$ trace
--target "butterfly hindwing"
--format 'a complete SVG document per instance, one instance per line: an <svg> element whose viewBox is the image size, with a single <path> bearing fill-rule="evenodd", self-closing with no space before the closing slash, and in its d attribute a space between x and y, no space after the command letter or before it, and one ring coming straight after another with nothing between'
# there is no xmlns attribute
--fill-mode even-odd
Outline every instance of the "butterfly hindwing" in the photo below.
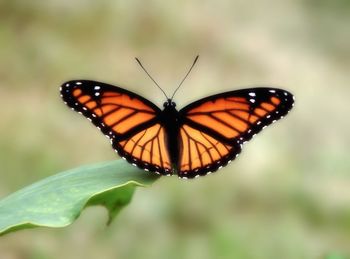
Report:
<svg viewBox="0 0 350 259"><path fill-rule="evenodd" d="M179 165L178 168L178 175L182 178L191 178L202 175L206 175L208 172L212 172L227 164L230 161L234 159L236 155L240 153L242 147L236 142L229 142L220 140L217 136L214 137L210 132L206 132L196 127L192 127L185 123L180 129L181 148Z"/></svg>
<svg viewBox="0 0 350 259"><path fill-rule="evenodd" d="M171 175L172 171L171 164L167 148L165 141L165 135L166 133L164 127L158 123L142 130L136 134L131 137L121 141L115 140L112 144L115 149L118 150L120 155L131 163L147 171L155 172L159 174L166 175Z"/></svg>
<svg viewBox="0 0 350 259"><path fill-rule="evenodd" d="M203 175L216 170L225 165L236 157L240 152L243 143L249 140L266 126L283 117L293 107L293 95L284 90L273 88L252 88L228 92L210 96L192 103L179 111L183 119L183 124L180 130L180 137L183 149L180 155L179 168L179 176L191 178L199 175ZM189 148L193 151L188 152Z"/></svg>
<svg viewBox="0 0 350 259"><path fill-rule="evenodd" d="M165 144L164 129L158 122L158 118L160 111L158 107L146 99L134 93L118 87L99 82L86 80L77 80L64 83L61 88L61 95L65 103L74 110L82 114L88 119L110 139L114 149L124 158L130 162L146 170L157 172L161 174L169 174L171 170L169 159Z"/></svg>

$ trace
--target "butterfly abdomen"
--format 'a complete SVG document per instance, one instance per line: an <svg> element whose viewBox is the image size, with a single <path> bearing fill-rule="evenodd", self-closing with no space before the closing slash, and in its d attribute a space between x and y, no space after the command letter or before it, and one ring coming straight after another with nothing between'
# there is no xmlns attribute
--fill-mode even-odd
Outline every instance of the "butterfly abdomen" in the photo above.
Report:
<svg viewBox="0 0 350 259"><path fill-rule="evenodd" d="M165 140L169 154L169 158L170 158L173 171L173 173L177 173L177 172L179 168L179 155L181 147L180 146L179 134L180 128L180 120L179 113L174 106L168 106L162 111L161 116L161 120L164 127L166 133L165 136Z"/></svg>

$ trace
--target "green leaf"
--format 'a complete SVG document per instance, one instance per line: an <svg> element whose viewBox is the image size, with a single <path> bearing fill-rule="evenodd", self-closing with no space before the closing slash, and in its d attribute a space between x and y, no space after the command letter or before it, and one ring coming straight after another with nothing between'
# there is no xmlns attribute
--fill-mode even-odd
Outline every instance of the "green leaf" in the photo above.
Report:
<svg viewBox="0 0 350 259"><path fill-rule="evenodd" d="M106 207L109 213L109 218L108 223L110 223L120 210L130 202L136 186L148 186L159 178L157 175L145 172L130 165L122 160L115 160L115 161L86 166L81 167L57 174L42 180L12 194L0 201L0 235L22 229L42 226L49 227L63 227L68 225L78 218L81 212L85 207L93 205L102 205Z"/></svg>

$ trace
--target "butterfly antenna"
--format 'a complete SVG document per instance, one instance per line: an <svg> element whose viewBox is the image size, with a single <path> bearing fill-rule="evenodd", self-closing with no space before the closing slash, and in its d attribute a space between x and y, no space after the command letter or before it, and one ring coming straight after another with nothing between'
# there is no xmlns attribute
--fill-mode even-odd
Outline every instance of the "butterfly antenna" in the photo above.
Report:
<svg viewBox="0 0 350 259"><path fill-rule="evenodd" d="M141 67L149 77L156 85L163 93L165 95L166 99L169 99L165 92L164 91L153 78L144 67L140 61L136 56L135 58L136 60Z"/></svg>
<svg viewBox="0 0 350 259"><path fill-rule="evenodd" d="M178 86L175 90L173 94L170 99L172 100L178 90L181 86L182 84L190 73L192 69L196 63L199 57L199 55L197 55L194 60L192 65L185 76L184 77Z"/></svg>

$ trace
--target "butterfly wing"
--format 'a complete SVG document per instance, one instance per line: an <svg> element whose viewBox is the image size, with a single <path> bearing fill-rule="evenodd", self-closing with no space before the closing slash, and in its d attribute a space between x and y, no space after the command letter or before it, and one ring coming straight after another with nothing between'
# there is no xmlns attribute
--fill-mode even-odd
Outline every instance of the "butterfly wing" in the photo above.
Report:
<svg viewBox="0 0 350 259"><path fill-rule="evenodd" d="M70 81L63 84L61 88L61 95L65 103L74 110L82 114L98 128L111 140L111 144L118 154L129 162L143 169L166 175L171 173L170 161L165 142L165 131L159 120L160 109L150 101L134 93L118 87L99 82L86 80L81 80L77 81Z"/></svg>
<svg viewBox="0 0 350 259"><path fill-rule="evenodd" d="M285 90L272 88L252 88L228 92L215 95L199 100L183 108L180 112L183 121L180 129L181 151L178 169L179 176L190 178L215 171L228 163L236 157L241 152L242 144L250 139L256 134L268 125L283 117L292 108L294 101L293 95Z"/></svg>

